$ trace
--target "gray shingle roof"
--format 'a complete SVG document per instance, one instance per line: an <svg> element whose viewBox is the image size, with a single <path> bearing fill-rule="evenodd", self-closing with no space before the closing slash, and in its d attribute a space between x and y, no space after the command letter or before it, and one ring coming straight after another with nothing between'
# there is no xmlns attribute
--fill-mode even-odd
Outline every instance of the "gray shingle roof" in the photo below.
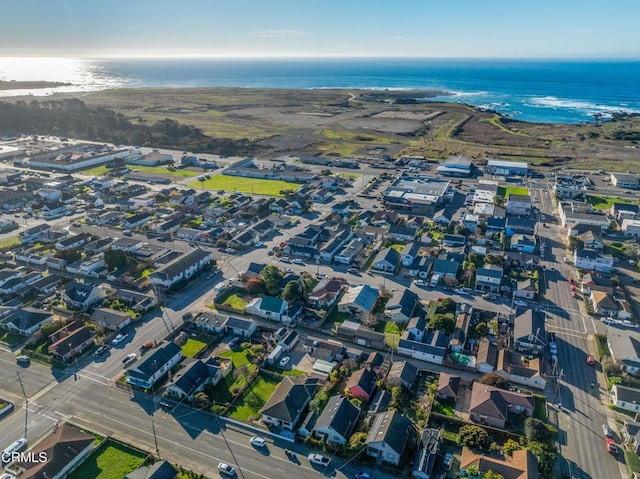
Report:
<svg viewBox="0 0 640 479"><path fill-rule="evenodd" d="M340 395L336 395L331 398L316 422L315 428L317 429L330 427L344 438L349 439L351 431L355 425L359 414L359 409L346 398Z"/></svg>
<svg viewBox="0 0 640 479"><path fill-rule="evenodd" d="M366 443L368 444L380 442L384 442L393 450L401 456L408 440L412 426L411 422L395 410L392 410L377 414L368 435Z"/></svg>

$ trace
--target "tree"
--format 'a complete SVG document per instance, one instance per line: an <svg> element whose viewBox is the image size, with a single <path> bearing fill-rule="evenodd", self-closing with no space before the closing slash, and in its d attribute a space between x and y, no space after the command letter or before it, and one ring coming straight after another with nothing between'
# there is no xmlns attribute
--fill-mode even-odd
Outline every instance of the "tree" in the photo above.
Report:
<svg viewBox="0 0 640 479"><path fill-rule="evenodd" d="M478 467L475 465L471 465L467 468L466 472L469 477L476 478L478 477L480 473Z"/></svg>
<svg viewBox="0 0 640 479"><path fill-rule="evenodd" d="M429 322L429 328L437 330L441 330L448 334L450 334L454 331L455 327L455 321L451 313L446 314L437 313L433 317Z"/></svg>
<svg viewBox="0 0 640 479"><path fill-rule="evenodd" d="M203 408L207 406L210 402L209 398L205 392L199 392L195 394L194 399L194 404L195 404L197 408Z"/></svg>
<svg viewBox="0 0 640 479"><path fill-rule="evenodd" d="M507 380L506 380L501 376L496 373L488 373L483 375L479 382L483 384L495 387L502 389L507 390L510 386Z"/></svg>
<svg viewBox="0 0 640 479"><path fill-rule="evenodd" d="M245 289L249 294L258 296L263 294L266 290L265 283L262 278L255 277L250 279L246 282Z"/></svg>
<svg viewBox="0 0 640 479"><path fill-rule="evenodd" d="M109 249L104 252L104 260L108 271L112 271L121 269L126 268L129 264L130 259L124 251L120 250L113 249Z"/></svg>
<svg viewBox="0 0 640 479"><path fill-rule="evenodd" d="M299 283L294 280L290 280L286 285L283 292L283 299L290 303L296 301L300 296L301 292Z"/></svg>
<svg viewBox="0 0 640 479"><path fill-rule="evenodd" d="M554 465L557 455L555 450L552 446L539 442L534 441L528 444L527 448L533 455L537 459L539 470L542 476L546 478L550 478L553 477L553 471Z"/></svg>
<svg viewBox="0 0 640 479"><path fill-rule="evenodd" d="M474 449L484 449L487 447L489 439L488 433L481 427L473 425L467 425L460 428L459 432L460 444Z"/></svg>
<svg viewBox="0 0 640 479"><path fill-rule="evenodd" d="M514 451L519 450L523 448L520 444L512 439L508 439L507 441L502 448L504 453L508 455L512 455Z"/></svg>
<svg viewBox="0 0 640 479"><path fill-rule="evenodd" d="M505 479L503 478L505 477L500 474L496 473L491 470L489 470L483 475L483 479Z"/></svg>
<svg viewBox="0 0 640 479"><path fill-rule="evenodd" d="M475 327L475 331L476 337L483 337L488 335L489 331L489 329L486 322L479 322Z"/></svg>
<svg viewBox="0 0 640 479"><path fill-rule="evenodd" d="M349 452L352 454L359 451L365 447L368 435L362 431L357 433L353 434L349 440L348 447Z"/></svg>
<svg viewBox="0 0 640 479"><path fill-rule="evenodd" d="M444 311L453 313L456 311L457 305L456 301L448 297L446 297L441 301L438 309L443 309Z"/></svg>
<svg viewBox="0 0 640 479"><path fill-rule="evenodd" d="M569 250L573 252L577 249L581 249L584 248L584 241L574 236L569 236L568 242L568 246Z"/></svg>
<svg viewBox="0 0 640 479"><path fill-rule="evenodd" d="M557 432L554 427L534 418L527 418L524 423L525 436L528 442L536 442L551 443L557 438Z"/></svg>
<svg viewBox="0 0 640 479"><path fill-rule="evenodd" d="M267 294L274 296L279 294L280 290L279 284L283 277L283 273L277 266L273 265L268 265L263 268L261 274L262 278L265 284Z"/></svg>

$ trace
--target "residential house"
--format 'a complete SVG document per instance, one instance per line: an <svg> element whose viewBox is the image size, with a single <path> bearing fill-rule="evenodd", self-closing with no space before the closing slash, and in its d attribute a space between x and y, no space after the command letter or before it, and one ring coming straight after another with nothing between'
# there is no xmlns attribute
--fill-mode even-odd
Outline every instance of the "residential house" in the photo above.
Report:
<svg viewBox="0 0 640 479"><path fill-rule="evenodd" d="M495 293L499 292L503 277L503 267L491 264L490 264L485 267L478 269L476 275L475 289Z"/></svg>
<svg viewBox="0 0 640 479"><path fill-rule="evenodd" d="M75 468L80 464L93 452L95 447L94 443L96 438L91 434L66 423L62 424L47 435L29 451L29 455L14 463L12 468L20 471L19 478L24 479L40 479L44 478L59 479L68 477ZM46 457L48 460L30 460L28 459ZM9 479L16 477L8 472L5 476Z"/></svg>
<svg viewBox="0 0 640 479"><path fill-rule="evenodd" d="M375 351L375 352L370 353L364 363L365 367L372 370L377 374L380 374L382 368L385 363L385 359L383 355L379 352Z"/></svg>
<svg viewBox="0 0 640 479"><path fill-rule="evenodd" d="M462 226L468 229L471 233L475 234L479 223L480 219L479 215L469 213L465 213L463 217L462 222Z"/></svg>
<svg viewBox="0 0 640 479"><path fill-rule="evenodd" d="M179 399L186 399L189 401L193 401L196 394L204 390L205 386L210 385L216 386L233 369L233 365L232 361L222 358L218 359L214 358L210 358L205 361L197 360L189 360L180 370L170 377L166 390L168 394Z"/></svg>
<svg viewBox="0 0 640 479"><path fill-rule="evenodd" d="M399 252L393 248L385 248L378 252L372 264L373 269L381 272L394 274L400 264L401 260L401 256Z"/></svg>
<svg viewBox="0 0 640 479"><path fill-rule="evenodd" d="M195 248L188 253L182 255L173 261L161 267L150 275L150 279L153 284L167 288L169 288L179 282L188 280L205 266L210 263L212 257L211 252L205 251L199 248Z"/></svg>
<svg viewBox="0 0 640 479"><path fill-rule="evenodd" d="M403 386L408 389L412 388L417 377L418 371L414 365L405 361L395 361L390 368L385 381L387 385L392 387L397 386Z"/></svg>
<svg viewBox="0 0 640 479"><path fill-rule="evenodd" d="M394 225L389 228L387 235L388 239L392 241L405 242L410 242L414 240L416 235L417 230L414 228L403 226Z"/></svg>
<svg viewBox="0 0 640 479"><path fill-rule="evenodd" d="M578 239L582 241L585 249L588 249L602 251L604 247L604 244L602 240L602 236L600 232L596 231L586 231L576 236Z"/></svg>
<svg viewBox="0 0 640 479"><path fill-rule="evenodd" d="M505 231L506 225L506 219L498 217L491 217L486 219L486 229L485 234L488 236L501 233L503 231Z"/></svg>
<svg viewBox="0 0 640 479"><path fill-rule="evenodd" d="M527 195L510 194L507 200L507 205L506 209L508 214L514 215L527 216L531 213L532 205L531 197Z"/></svg>
<svg viewBox="0 0 640 479"><path fill-rule="evenodd" d="M543 351L547 344L546 337L546 331L544 318L540 312L528 309L517 315L514 320L513 337L515 346L518 350L535 353L539 353Z"/></svg>
<svg viewBox="0 0 640 479"><path fill-rule="evenodd" d="M460 471L467 475L470 468L474 466L482 476L490 471L500 475L503 479L539 479L538 464L534 456L529 450L525 449L516 450L510 455L492 456L475 452L466 446L462 448L462 454L460 462Z"/></svg>
<svg viewBox="0 0 640 479"><path fill-rule="evenodd" d="M507 349L503 349L498 352L498 359L496 369L496 373L511 382L533 388L544 390L546 386L546 380L543 368L543 361L539 358L535 358L526 361L523 355Z"/></svg>
<svg viewBox="0 0 640 479"><path fill-rule="evenodd" d="M637 238L640 234L640 220L636 219L624 219L621 224L620 228L624 235L628 237L632 237Z"/></svg>
<svg viewBox="0 0 640 479"><path fill-rule="evenodd" d="M454 216L457 211L457 208L450 207L446 207L435 212L432 219L435 223L444 226L449 226Z"/></svg>
<svg viewBox="0 0 640 479"><path fill-rule="evenodd" d="M86 283L80 283L76 281L72 281L66 288L62 297L68 307L81 310L86 311L93 306L102 302L106 296L106 291L101 287Z"/></svg>
<svg viewBox="0 0 640 479"><path fill-rule="evenodd" d="M522 234L514 234L511 238L511 249L519 251L526 253L533 253L536 245L534 237Z"/></svg>
<svg viewBox="0 0 640 479"><path fill-rule="evenodd" d="M628 374L636 376L640 375L640 336L632 332L625 330L614 328L609 328L607 338L608 346L613 360L619 365L622 370Z"/></svg>
<svg viewBox="0 0 640 479"><path fill-rule="evenodd" d="M519 233L527 235L533 235L535 230L535 223L528 217L510 216L506 218L505 229L505 233L507 237L511 237L514 235Z"/></svg>
<svg viewBox="0 0 640 479"><path fill-rule="evenodd" d="M336 445L344 445L348 442L359 415L359 408L354 405L346 398L340 395L337 395L330 398L322 413L317 419L313 431L313 435L323 439L326 443Z"/></svg>
<svg viewBox="0 0 640 479"><path fill-rule="evenodd" d="M513 296L516 298L520 298L530 300L534 300L536 293L535 281L531 278L526 278L518 282L515 291L513 291Z"/></svg>
<svg viewBox="0 0 640 479"><path fill-rule="evenodd" d="M178 474L178 470L166 460L162 460L149 466L141 466L124 476L124 479L175 479Z"/></svg>
<svg viewBox="0 0 640 479"><path fill-rule="evenodd" d="M333 258L333 260L337 263L349 265L356 260L359 254L363 251L365 246L363 241L359 238L353 238L337 252Z"/></svg>
<svg viewBox="0 0 640 479"><path fill-rule="evenodd" d="M282 213L286 211L289 207L289 202L283 198L281 198L269 204L269 210L273 212L280 213Z"/></svg>
<svg viewBox="0 0 640 479"><path fill-rule="evenodd" d="M351 201L341 201L343 202L338 202L333 204L331 208L331 212L338 215L345 216L349 214L350 213L352 204Z"/></svg>
<svg viewBox="0 0 640 479"><path fill-rule="evenodd" d="M172 369L172 368L182 360L182 354L180 346L172 342L170 342L157 349L150 355L136 363L127 371L127 382L132 385L143 389L148 389L154 386L156 382Z"/></svg>
<svg viewBox="0 0 640 479"><path fill-rule="evenodd" d="M20 232L18 235L22 244L27 244L35 242L43 235L47 233L51 230L51 226L47 223L43 223L38 225L27 228Z"/></svg>
<svg viewBox="0 0 640 479"><path fill-rule="evenodd" d="M21 280L24 275L24 268L4 268L0 269L0 288L4 288L16 280Z"/></svg>
<svg viewBox="0 0 640 479"><path fill-rule="evenodd" d="M128 313L108 308L96 308L90 318L103 329L114 331L122 329L131 323L131 317Z"/></svg>
<svg viewBox="0 0 640 479"><path fill-rule="evenodd" d="M59 275L54 273L41 278L36 281L31 285L35 291L43 295L49 295L53 293L61 282L63 278Z"/></svg>
<svg viewBox="0 0 640 479"><path fill-rule="evenodd" d="M418 255L420 248L419 244L411 242L404 246L402 253L402 265L406 267L410 267L418 257Z"/></svg>
<svg viewBox="0 0 640 479"><path fill-rule="evenodd" d="M80 354L94 344L94 334L90 329L84 326L81 326L76 329L64 328L56 333L58 339L48 347L49 354L65 362Z"/></svg>
<svg viewBox="0 0 640 479"><path fill-rule="evenodd" d="M458 376L452 375L448 373L440 372L436 392L436 396L445 399L456 400L460 389L460 384L461 378Z"/></svg>
<svg viewBox="0 0 640 479"><path fill-rule="evenodd" d="M307 406L315 394L320 382L317 378L305 377L285 376L260 411L262 422L266 425L293 431L296 425L300 420Z"/></svg>
<svg viewBox="0 0 640 479"><path fill-rule="evenodd" d="M438 330L435 331L429 330L423 335L422 340L418 340L413 334L408 331L403 332L398 345L398 353L407 356L417 359L438 364L442 364L448 348L449 342L449 336L442 331Z"/></svg>
<svg viewBox="0 0 640 479"><path fill-rule="evenodd" d="M594 250L582 249L577 248L574 252L574 266L580 269L611 273L613 265L613 257L610 255L604 255Z"/></svg>
<svg viewBox="0 0 640 479"><path fill-rule="evenodd" d="M406 446L413 433L413 427L410 421L395 410L378 413L374 419L366 441L367 449L367 455L375 458L378 464L385 462L398 467Z"/></svg>
<svg viewBox="0 0 640 479"><path fill-rule="evenodd" d="M419 256L415 262L410 266L409 273L410 277L418 277L423 279L427 279L432 270L434 263L435 259L431 256Z"/></svg>
<svg viewBox="0 0 640 479"><path fill-rule="evenodd" d="M258 324L254 321L250 319L244 318L232 317L228 317L224 322L223 328L225 333L229 333L244 338L250 338L257 330Z"/></svg>
<svg viewBox="0 0 640 479"><path fill-rule="evenodd" d="M280 321L288 308L288 303L281 298L265 295L265 296L253 299L246 307L246 311L248 314L252 314L265 319L269 319L275 321Z"/></svg>
<svg viewBox="0 0 640 479"><path fill-rule="evenodd" d="M592 291L589 299L592 305L595 314L612 317L617 317L620 308L618 303L609 293L601 291Z"/></svg>
<svg viewBox="0 0 640 479"><path fill-rule="evenodd" d="M614 202L611 207L610 214L617 220L621 222L627 219L633 219L637 218L640 212L640 208L638 205L622 203Z"/></svg>
<svg viewBox="0 0 640 479"><path fill-rule="evenodd" d="M375 212L370 224L372 226L380 228L385 228L387 229L397 224L399 216L396 211L384 210L380 210Z"/></svg>
<svg viewBox="0 0 640 479"><path fill-rule="evenodd" d="M429 479L434 476L432 475L435 463L437 458L440 441L440 430L438 429L427 428L422 433L418 446L412 469L412 478L417 479Z"/></svg>
<svg viewBox="0 0 640 479"><path fill-rule="evenodd" d="M486 424L493 427L504 428L507 421L513 416L525 415L531 417L535 408L535 401L532 395L519 393L505 390L476 382L474 382L472 389L469 409L469 413L471 421L482 424Z"/></svg>
<svg viewBox="0 0 640 479"><path fill-rule="evenodd" d="M348 286L342 281L335 278L321 280L314 288L307 299L307 302L315 308L329 308L334 305L342 293Z"/></svg>
<svg viewBox="0 0 640 479"><path fill-rule="evenodd" d="M372 315L380 294L378 289L367 285L358 285L356 286L351 286L344 294L338 303L338 311L342 313L348 313L366 323Z"/></svg>
<svg viewBox="0 0 640 479"><path fill-rule="evenodd" d="M427 320L424 315L420 314L411 318L407 324L406 331L411 334L414 339L418 341L422 340L424 335L427 328Z"/></svg>
<svg viewBox="0 0 640 479"><path fill-rule="evenodd" d="M345 395L350 398L354 397L366 402L369 402L372 397L376 387L377 374L372 369L363 368L352 373L345 386Z"/></svg>
<svg viewBox="0 0 640 479"><path fill-rule="evenodd" d="M594 291L600 291L612 294L614 293L614 289L612 281L608 278L604 278L590 273L585 273L582 278L581 283L581 289L584 294L590 295Z"/></svg>
<svg viewBox="0 0 640 479"><path fill-rule="evenodd" d="M36 333L45 324L53 321L54 317L52 313L44 310L31 307L25 307L19 309L0 321L0 328L13 334L29 337Z"/></svg>
<svg viewBox="0 0 640 479"><path fill-rule="evenodd" d="M79 248L86 243L87 238L84 234L75 235L69 236L56 242L54 246L56 250L61 251L66 251Z"/></svg>
<svg viewBox="0 0 640 479"><path fill-rule="evenodd" d="M466 242L466 237L462 235L446 234L443 237L442 244L446 247L458 248L465 246Z"/></svg>
<svg viewBox="0 0 640 479"><path fill-rule="evenodd" d="M640 454L640 422L627 420L624 420L622 431L623 440L624 444L632 450L636 454Z"/></svg>
<svg viewBox="0 0 640 479"><path fill-rule="evenodd" d="M133 229L143 225L152 219L152 215L146 212L136 214L132 215L122 220L121 224L123 228L128 229Z"/></svg>
<svg viewBox="0 0 640 479"><path fill-rule="evenodd" d="M405 289L394 292L392 297L388 301L385 308L385 316L395 323L398 324L406 324L414 316L420 303L418 295L409 289Z"/></svg>
<svg viewBox="0 0 640 479"><path fill-rule="evenodd" d="M613 405L621 409L635 413L640 412L640 389L623 386L615 383L611 388L610 392L611 402Z"/></svg>
<svg viewBox="0 0 640 479"><path fill-rule="evenodd" d="M342 249L346 242L352 238L353 234L351 230L347 228L345 228L335 232L335 236L322 247L320 251L320 258L322 261L329 262L333 261L336 254Z"/></svg>
<svg viewBox="0 0 640 479"><path fill-rule="evenodd" d="M471 318L471 307L467 304L461 304L456 316L456 321L450 342L450 347L452 352L460 353L464 350Z"/></svg>
<svg viewBox="0 0 640 479"><path fill-rule="evenodd" d="M455 280L460 266L458 262L441 259L436 259L433 264L432 271L434 275L438 274L442 278L446 278L451 280Z"/></svg>

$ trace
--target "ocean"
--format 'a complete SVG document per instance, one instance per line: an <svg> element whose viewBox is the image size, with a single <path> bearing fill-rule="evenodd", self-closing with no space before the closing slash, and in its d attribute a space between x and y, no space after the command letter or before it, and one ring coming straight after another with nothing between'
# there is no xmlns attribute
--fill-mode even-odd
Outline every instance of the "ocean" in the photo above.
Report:
<svg viewBox="0 0 640 479"><path fill-rule="evenodd" d="M125 87L250 87L273 88L351 88L441 90L449 93L431 100L459 102L494 110L517 119L535 122L579 123L594 121L594 115L609 118L613 112L640 113L640 60L602 60L490 60L388 59L132 59L0 58L0 80L36 80L68 82L73 86L36 90L0 90L0 96L32 94L38 96L67 91L89 91Z"/></svg>

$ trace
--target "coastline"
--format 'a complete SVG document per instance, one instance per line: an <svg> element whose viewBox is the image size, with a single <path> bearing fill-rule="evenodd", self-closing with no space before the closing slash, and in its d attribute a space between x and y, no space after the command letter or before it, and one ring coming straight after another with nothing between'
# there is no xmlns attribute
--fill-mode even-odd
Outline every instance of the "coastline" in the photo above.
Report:
<svg viewBox="0 0 640 479"><path fill-rule="evenodd" d="M42 89L66 87L73 86L73 84L64 82L37 81L32 81L0 80L0 91L15 90L38 90Z"/></svg>

